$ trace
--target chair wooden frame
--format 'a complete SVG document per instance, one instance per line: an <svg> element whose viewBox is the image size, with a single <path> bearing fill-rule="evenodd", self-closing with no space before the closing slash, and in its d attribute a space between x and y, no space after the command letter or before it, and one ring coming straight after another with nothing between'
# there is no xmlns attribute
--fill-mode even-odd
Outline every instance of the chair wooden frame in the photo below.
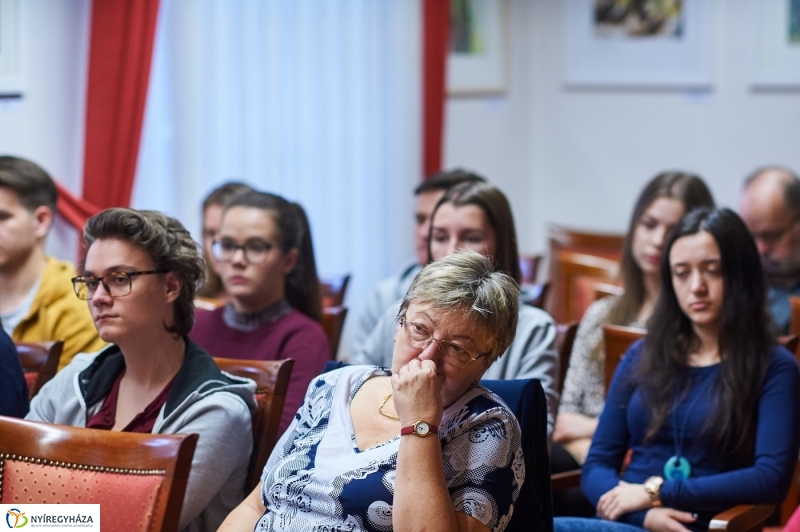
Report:
<svg viewBox="0 0 800 532"><path fill-rule="evenodd" d="M81 468L85 466L91 466L114 473L145 471L158 471L164 479L158 493L167 495L157 497L149 530L177 531L192 460L198 437L197 433L171 435L113 432L28 421L0 416L0 458L50 463L62 467ZM2 497L2 485L0 485L0 500L7 503Z"/></svg>
<svg viewBox="0 0 800 532"><path fill-rule="evenodd" d="M741 504L733 507L715 516L710 523L709 530L723 530L740 532L761 531L764 522L775 510L775 505L757 505ZM643 337L646 331L642 329L609 325L604 325L603 330L606 356L605 361L605 388L607 393L613 375L619 362L632 343ZM796 352L798 344L798 336L792 334L778 338L779 343L792 352ZM786 502L781 505L781 520L788 510L783 508Z"/></svg>
<svg viewBox="0 0 800 532"><path fill-rule="evenodd" d="M24 373L36 372L37 376L31 387L29 384L29 398L34 397L45 383L54 377L57 371L59 360L63 350L64 342L60 340L49 342L21 342L15 344Z"/></svg>
<svg viewBox="0 0 800 532"><path fill-rule="evenodd" d="M343 305L349 283L351 277L350 273L336 277L320 278L320 290L324 307L337 307Z"/></svg>
<svg viewBox="0 0 800 532"><path fill-rule="evenodd" d="M322 325L329 342L331 350L331 358L335 359L340 341L344 323L348 310L346 306L332 306L323 308L322 321Z"/></svg>
<svg viewBox="0 0 800 532"><path fill-rule="evenodd" d="M249 473L247 483L248 492L259 484L262 471L279 437L278 431L294 363L293 359L267 361L259 360L246 360L223 358L213 358L220 369L234 375L251 379L256 382L256 395L263 394L263 401L259 401L258 410L252 415L253 450L251 456Z"/></svg>
<svg viewBox="0 0 800 532"><path fill-rule="evenodd" d="M551 260L551 287L547 307L554 319L561 323L581 319L580 313L576 305L575 283L578 278L585 277L600 281L612 281L618 277L620 265L617 261L607 258L566 250L560 250L555 252Z"/></svg>
<svg viewBox="0 0 800 532"><path fill-rule="evenodd" d="M557 333L555 342L557 351L559 355L559 380L555 387L558 394L561 394L569 364L569 361L574 343L579 323L576 321L565 324L557 324Z"/></svg>

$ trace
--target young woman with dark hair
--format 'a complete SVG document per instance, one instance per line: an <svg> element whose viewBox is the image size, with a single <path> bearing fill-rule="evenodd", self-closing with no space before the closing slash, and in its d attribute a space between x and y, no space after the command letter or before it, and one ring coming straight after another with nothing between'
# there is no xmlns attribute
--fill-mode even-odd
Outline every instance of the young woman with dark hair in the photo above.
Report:
<svg viewBox="0 0 800 532"><path fill-rule="evenodd" d="M661 293L649 323L647 337L630 348L617 369L583 472L582 487L602 519L627 523L650 530L706 530L711 516L738 503L779 504L786 495L797 461L800 444L800 371L793 355L774 343L765 306L765 284L758 251L743 221L729 209L700 209L690 213L677 224L666 246L661 263ZM569 518L556 519L556 530L615 530L615 524ZM621 475L623 462L629 449L633 456Z"/></svg>
<svg viewBox="0 0 800 532"><path fill-rule="evenodd" d="M623 295L604 298L593 303L586 311L577 332L563 389L554 435L553 470L557 472L579 468L584 461L600 414L603 408L605 391L603 381L604 370L603 325L607 324L644 327L651 315L660 291L661 275L659 270L662 251L670 230L684 214L695 208L715 206L711 194L703 181L698 176L682 172L673 171L659 174L648 183L640 194L632 214L622 252L621 273L624 289ZM562 501L559 495L555 498L556 514L574 515L576 500Z"/></svg>
<svg viewBox="0 0 800 532"><path fill-rule="evenodd" d="M300 404L309 382L321 372L330 355L329 343L320 323L322 312L320 291L309 225L303 208L276 195L253 191L236 196L226 204L218 236L212 246L222 281L230 300L225 306L212 311L197 311L197 323L190 336L214 356L245 359L272 360L291 358L295 361L280 430L286 429Z"/></svg>

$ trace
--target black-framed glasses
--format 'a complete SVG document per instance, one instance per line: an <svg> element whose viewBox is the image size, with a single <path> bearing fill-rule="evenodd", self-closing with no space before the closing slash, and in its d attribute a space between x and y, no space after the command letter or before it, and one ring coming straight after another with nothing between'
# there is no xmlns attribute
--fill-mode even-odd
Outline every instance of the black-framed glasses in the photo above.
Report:
<svg viewBox="0 0 800 532"><path fill-rule="evenodd" d="M168 270L162 269L157 270L122 272L111 272L101 277L87 276L78 276L71 279L75 293L80 300L91 300L100 284L102 284L107 294L111 297L123 297L129 295L132 289L132 278L137 276L154 274L167 273Z"/></svg>
<svg viewBox="0 0 800 532"><path fill-rule="evenodd" d="M450 364L456 367L462 368L466 367L469 363L482 357L485 353L479 354L475 354L467 347L456 342L436 339L428 330L425 326L418 323L407 321L404 316L399 323L404 332L404 337L408 344L413 347L419 349L424 349L433 341L438 342L440 351L445 355L445 360Z"/></svg>
<svg viewBox="0 0 800 532"><path fill-rule="evenodd" d="M212 243L212 252L217 261L226 262L232 261L235 254L238 250L242 250L243 256L246 261L251 264L260 264L266 259L268 254L275 246L271 243L258 239L249 239L242 246L231 239L223 238Z"/></svg>

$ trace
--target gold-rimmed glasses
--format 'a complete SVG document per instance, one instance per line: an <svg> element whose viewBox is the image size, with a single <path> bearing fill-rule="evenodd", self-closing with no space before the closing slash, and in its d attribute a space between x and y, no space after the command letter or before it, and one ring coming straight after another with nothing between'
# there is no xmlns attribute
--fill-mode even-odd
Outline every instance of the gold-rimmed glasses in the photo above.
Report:
<svg viewBox="0 0 800 532"><path fill-rule="evenodd" d="M418 323L407 321L404 316L399 323L404 332L404 337L408 344L413 347L419 349L424 349L433 341L438 342L440 351L445 355L445 360L450 364L456 367L462 368L466 367L469 363L480 358L487 353L475 354L469 348L456 342L436 339L424 325Z"/></svg>

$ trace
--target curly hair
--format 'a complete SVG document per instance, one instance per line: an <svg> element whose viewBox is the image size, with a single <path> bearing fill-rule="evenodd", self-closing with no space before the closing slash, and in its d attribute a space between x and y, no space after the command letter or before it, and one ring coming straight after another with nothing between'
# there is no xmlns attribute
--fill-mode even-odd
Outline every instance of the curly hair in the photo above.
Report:
<svg viewBox="0 0 800 532"><path fill-rule="evenodd" d="M184 336L190 332L194 323L194 301L195 295L204 278L204 262L191 235L178 220L156 211L121 208L113 208L102 211L88 220L84 228L84 237L87 251L96 240L115 239L127 242L145 251L153 261L156 269L161 269L174 273L181 281L181 291L174 304L173 324L165 324L166 330L177 337ZM84 253L82 270L85 266L86 255Z"/></svg>

